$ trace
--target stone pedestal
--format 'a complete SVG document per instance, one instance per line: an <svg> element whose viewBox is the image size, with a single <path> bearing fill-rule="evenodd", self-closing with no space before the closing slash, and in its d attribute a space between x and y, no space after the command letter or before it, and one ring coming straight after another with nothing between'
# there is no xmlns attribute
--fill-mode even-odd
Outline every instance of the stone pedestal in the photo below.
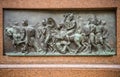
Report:
<svg viewBox="0 0 120 77"><path fill-rule="evenodd" d="M119 77L120 75L120 33L119 29L120 31L120 1L118 0L27 0L29 1L23 0L12 0L14 1L8 0L0 0L0 77L9 77L7 76L15 77L19 77L23 76L28 77L52 77ZM42 9L62 10L66 9L71 10L69 9L88 10L110 10L115 9L116 15L116 36L117 40L116 46L117 44L116 52L117 54L113 56L73 56L51 56L45 57L47 56L41 56L35 57L31 56L25 57L17 57L7 56L3 55L4 50L3 47L3 28L4 28L3 24L4 19L3 18L3 10L6 9L10 9L8 8L13 9Z"/></svg>

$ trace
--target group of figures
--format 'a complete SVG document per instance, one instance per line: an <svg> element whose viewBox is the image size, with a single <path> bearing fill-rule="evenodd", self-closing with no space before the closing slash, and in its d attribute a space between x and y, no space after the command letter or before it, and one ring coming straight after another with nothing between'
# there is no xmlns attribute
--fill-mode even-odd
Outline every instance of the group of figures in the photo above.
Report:
<svg viewBox="0 0 120 77"><path fill-rule="evenodd" d="M44 53L52 52L53 54L57 52L60 54L64 54L71 53L80 54L81 52L90 53L99 51L99 49L101 49L105 52L112 52L113 50L113 49L108 41L106 41L110 38L108 38L109 34L108 28L106 25L106 21L103 20L99 18L95 15L91 18L89 18L85 20L80 16L79 15L76 21L75 17L73 13L68 13L63 15L64 18L61 23L58 24L54 19L50 17L42 20L42 22L35 25L29 25L29 24L28 20L23 20L21 24L17 22L12 25L6 27L5 29L5 33L12 41L13 46L17 52L20 52L27 53L35 51L36 52L46 52Z"/></svg>

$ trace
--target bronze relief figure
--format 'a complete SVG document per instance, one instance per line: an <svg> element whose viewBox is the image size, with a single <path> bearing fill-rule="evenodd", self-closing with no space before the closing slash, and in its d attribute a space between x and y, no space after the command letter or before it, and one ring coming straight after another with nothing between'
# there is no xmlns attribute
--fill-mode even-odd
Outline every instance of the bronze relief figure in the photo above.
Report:
<svg viewBox="0 0 120 77"><path fill-rule="evenodd" d="M110 15L107 15L107 13L104 14L100 12L95 13L97 12L89 13L91 14L85 12L84 14L79 12L80 11L70 12L64 13L64 11L57 15L56 11L49 15L49 12L45 12L46 14L43 13L41 14L40 15L44 15L42 16L37 16L40 18L37 18L36 15L39 15L39 14L39 13L31 15L28 13L32 11L26 11L28 12L24 14L23 10L22 12L24 16L25 14L24 20L22 16L19 17L18 15L14 16L12 13L18 14L14 11L12 12L8 10L5 11L4 22L4 53L5 55L16 56L46 56L57 56L72 55L70 56L81 55L85 56L94 55L115 55L116 53L116 46L115 23L115 16L113 12L111 13L110 11ZM99 14L102 14L106 17L103 17ZM107 18L111 18L112 16L112 19L111 20ZM13 18L15 18L14 22L13 20L12 22ZM27 17L27 16L31 16L31 17ZM33 18L34 17L36 17L36 18L37 19ZM8 18L7 16L8 14ZM7 45L8 43L8 47Z"/></svg>

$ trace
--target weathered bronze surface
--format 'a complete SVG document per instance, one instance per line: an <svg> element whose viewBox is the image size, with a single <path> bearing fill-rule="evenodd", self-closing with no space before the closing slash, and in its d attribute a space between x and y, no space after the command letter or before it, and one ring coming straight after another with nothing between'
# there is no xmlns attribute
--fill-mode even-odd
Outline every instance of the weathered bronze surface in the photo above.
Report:
<svg viewBox="0 0 120 77"><path fill-rule="evenodd" d="M116 53L116 42L115 23L115 12L113 11L84 11L76 10L68 11L62 10L64 11L58 10L48 10L50 11L44 10L4 10L4 53L5 55L16 56L44 56L67 55L73 55L71 56L80 55L87 55L85 56L92 55L115 55Z"/></svg>

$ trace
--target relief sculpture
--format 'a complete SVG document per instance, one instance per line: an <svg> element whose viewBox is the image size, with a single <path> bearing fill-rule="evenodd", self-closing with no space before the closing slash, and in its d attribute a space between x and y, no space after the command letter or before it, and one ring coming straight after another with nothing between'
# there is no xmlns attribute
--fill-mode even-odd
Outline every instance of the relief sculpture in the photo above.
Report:
<svg viewBox="0 0 120 77"><path fill-rule="evenodd" d="M13 51L5 52L6 55L11 55L15 56L20 55L18 56L25 55L37 56L50 55L115 55L115 48L116 47L112 46L116 44L110 44L112 43L110 42L115 43L114 40L109 39L116 36L112 34L111 33L111 32L108 25L108 22L98 16L94 14L93 15L92 17L87 17L86 19L82 18L82 15L76 15L73 13L65 13L67 14L62 14L62 18L60 21L60 23L58 23L56 19L50 16L47 18L43 17L42 21L37 22L33 25L34 24L30 24L30 19L22 19L22 21L12 22L6 22L10 24L6 24L8 25L4 27L4 37L11 41L11 44L13 48Z"/></svg>

